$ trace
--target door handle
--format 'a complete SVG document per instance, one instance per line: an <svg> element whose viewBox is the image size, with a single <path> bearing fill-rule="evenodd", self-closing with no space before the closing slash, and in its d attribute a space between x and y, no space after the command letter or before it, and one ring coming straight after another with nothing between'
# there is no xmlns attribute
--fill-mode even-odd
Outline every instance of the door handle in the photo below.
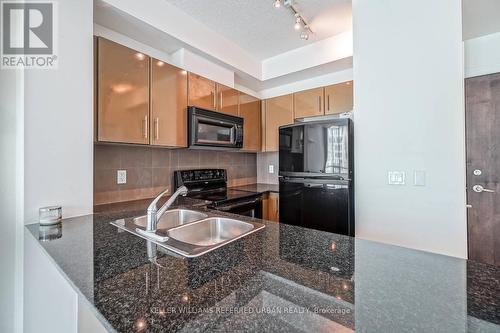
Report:
<svg viewBox="0 0 500 333"><path fill-rule="evenodd" d="M157 117L154 122L155 124L155 140L159 140L159 118Z"/></svg>
<svg viewBox="0 0 500 333"><path fill-rule="evenodd" d="M143 122L144 124L144 139L147 139L148 137L148 132L149 128L148 123L148 116L147 114L144 118Z"/></svg>
<svg viewBox="0 0 500 333"><path fill-rule="evenodd" d="M486 192L491 193L495 193L495 190L487 189L485 188L481 185L474 185L472 189L473 189L473 191L477 193Z"/></svg>

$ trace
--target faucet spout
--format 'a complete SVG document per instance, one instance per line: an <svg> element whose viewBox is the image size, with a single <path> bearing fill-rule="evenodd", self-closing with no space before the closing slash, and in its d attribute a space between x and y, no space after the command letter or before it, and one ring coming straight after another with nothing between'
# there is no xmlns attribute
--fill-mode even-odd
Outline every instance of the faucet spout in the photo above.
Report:
<svg viewBox="0 0 500 333"><path fill-rule="evenodd" d="M156 232L157 223L168 208L172 205L179 195L186 196L189 190L184 186L180 186L172 195L159 210L157 207L157 203L164 195L168 193L168 189L162 192L152 201L147 210L147 220L146 231L152 233Z"/></svg>

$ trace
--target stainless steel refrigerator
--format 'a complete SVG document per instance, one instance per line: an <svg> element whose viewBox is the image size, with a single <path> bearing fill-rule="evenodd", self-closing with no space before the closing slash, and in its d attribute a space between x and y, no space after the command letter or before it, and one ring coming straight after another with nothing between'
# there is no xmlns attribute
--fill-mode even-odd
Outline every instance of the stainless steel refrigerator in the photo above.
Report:
<svg viewBox="0 0 500 333"><path fill-rule="evenodd" d="M279 132L279 188L280 192L279 209L280 222L310 228L346 235L354 236L354 183L353 124L352 120L347 118L321 121L298 123L280 127Z"/></svg>

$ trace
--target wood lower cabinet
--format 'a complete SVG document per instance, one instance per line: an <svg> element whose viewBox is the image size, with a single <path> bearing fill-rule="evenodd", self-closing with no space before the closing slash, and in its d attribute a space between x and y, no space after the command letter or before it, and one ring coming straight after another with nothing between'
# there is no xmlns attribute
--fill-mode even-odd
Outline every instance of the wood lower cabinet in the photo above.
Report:
<svg viewBox="0 0 500 333"><path fill-rule="evenodd" d="M263 219L271 221L279 222L279 195L278 193L270 192L264 198L262 202L263 206L262 205L263 215Z"/></svg>
<svg viewBox="0 0 500 333"><path fill-rule="evenodd" d="M151 63L151 121L150 125L151 131L151 144L155 145L175 147L187 147L187 73L181 69L158 60L152 58Z"/></svg>
<svg viewBox="0 0 500 333"><path fill-rule="evenodd" d="M350 81L342 83L333 85L325 87L325 114L337 114L352 111L353 109L353 81Z"/></svg>
<svg viewBox="0 0 500 333"><path fill-rule="evenodd" d="M279 135L278 130L280 126L294 123L293 104L293 95L290 94L269 99L266 100L264 104L264 124L265 134L263 147L263 151L270 152L275 152L279 150Z"/></svg>
<svg viewBox="0 0 500 333"><path fill-rule="evenodd" d="M216 110L220 112L236 116L239 116L239 91L221 84L217 84L217 106Z"/></svg>
<svg viewBox="0 0 500 333"><path fill-rule="evenodd" d="M299 92L294 94L294 117L299 118L317 116L324 115L324 87L319 87L321 88L317 88Z"/></svg>
<svg viewBox="0 0 500 333"><path fill-rule="evenodd" d="M196 74L192 73L188 73L188 106L195 106L206 109L212 110L216 110L216 83L213 81Z"/></svg>
<svg viewBox="0 0 500 333"><path fill-rule="evenodd" d="M141 53L105 39L98 38L97 65L97 141L144 144L149 144L150 140L149 131L149 68L150 58Z"/></svg>
<svg viewBox="0 0 500 333"><path fill-rule="evenodd" d="M254 97L240 92L239 99L239 103L240 115L244 120L244 129L243 146L242 150L246 151L257 152L261 150L261 101Z"/></svg>

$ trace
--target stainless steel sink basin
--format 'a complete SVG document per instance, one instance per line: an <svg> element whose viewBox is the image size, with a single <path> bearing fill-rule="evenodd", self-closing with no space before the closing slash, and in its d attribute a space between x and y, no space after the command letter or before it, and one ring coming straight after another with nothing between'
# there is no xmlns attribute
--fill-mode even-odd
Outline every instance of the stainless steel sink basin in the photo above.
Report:
<svg viewBox="0 0 500 333"><path fill-rule="evenodd" d="M199 212L190 210L182 209L173 209L165 212L157 224L157 230L168 229L176 227L199 220L205 219L209 215ZM136 225L145 228L147 223L147 216L139 216L141 217L134 218L133 221Z"/></svg>
<svg viewBox="0 0 500 333"><path fill-rule="evenodd" d="M185 209L173 209L165 212L157 226L157 230L154 238L148 235L140 232L139 230L144 230L147 220L146 216L122 219L110 222L114 226L147 240L166 249L166 250L182 256L190 258L197 257L224 246L236 240L247 236L264 228L266 226L256 221L245 222L216 215L210 211L206 213ZM155 236L159 236L160 240Z"/></svg>
<svg viewBox="0 0 500 333"><path fill-rule="evenodd" d="M167 232L167 236L182 242L199 246L211 246L235 239L249 232L254 229L254 225L244 222L232 219L219 217L213 217L176 228L172 229Z"/></svg>

